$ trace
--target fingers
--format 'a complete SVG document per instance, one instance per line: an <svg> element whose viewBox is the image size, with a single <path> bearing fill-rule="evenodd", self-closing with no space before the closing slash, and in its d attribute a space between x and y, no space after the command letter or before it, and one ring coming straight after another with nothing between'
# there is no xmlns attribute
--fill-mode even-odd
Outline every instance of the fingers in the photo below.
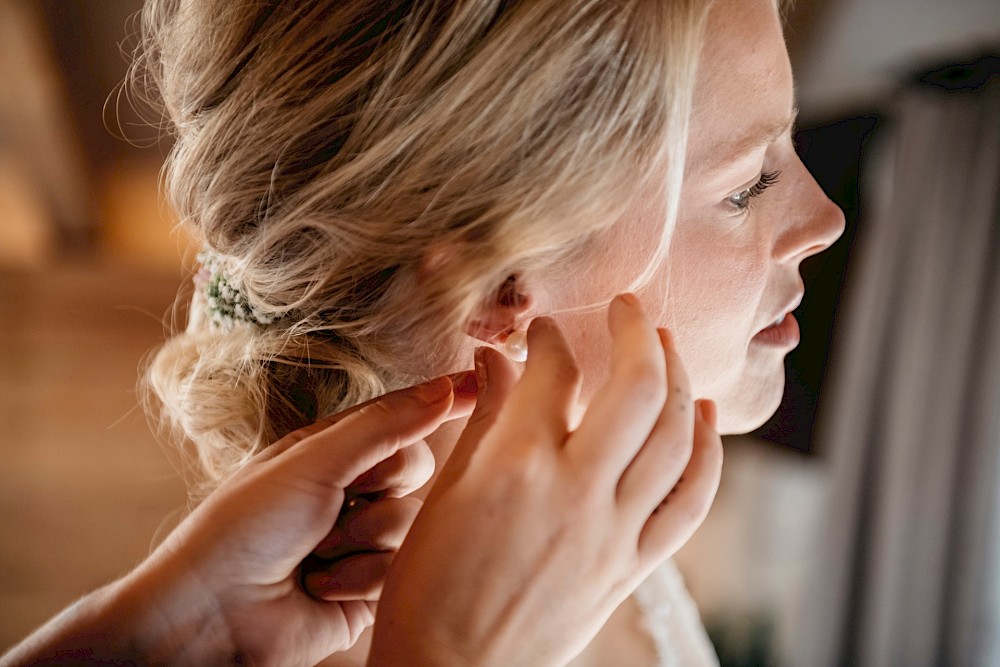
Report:
<svg viewBox="0 0 1000 667"><path fill-rule="evenodd" d="M430 493L435 494L441 493L452 485L461 475L469 463L485 435L495 422L511 391L518 381L518 374L512 363L497 351L487 347L481 347L476 350L475 360L478 394L476 406L452 453L443 467Z"/></svg>
<svg viewBox="0 0 1000 667"><path fill-rule="evenodd" d="M640 449L659 419L666 397L666 373L663 348L656 330L633 295L620 295L613 300L609 309L609 326L613 342L610 377L594 397L568 447L570 453L583 460L601 465L617 478Z"/></svg>
<svg viewBox="0 0 1000 667"><path fill-rule="evenodd" d="M478 395L478 384L476 371L474 369L453 374L448 376L452 383L453 387L454 400L450 411L447 417L449 421L470 415L476 406Z"/></svg>
<svg viewBox="0 0 1000 667"><path fill-rule="evenodd" d="M668 389L667 399L647 440L633 460L629 463L618 484L617 496L620 504L635 507L637 516L647 517L673 487L687 465L692 453L695 421L689 378L672 342L670 334L659 328L658 333L665 360Z"/></svg>
<svg viewBox="0 0 1000 667"><path fill-rule="evenodd" d="M357 510L346 513L338 522L334 528L313 551L314 556L329 560L338 559L349 553L364 551L381 551L396 550L400 547L422 504L417 498L387 498L365 505Z"/></svg>
<svg viewBox="0 0 1000 667"><path fill-rule="evenodd" d="M302 588L313 597L326 601L377 600L390 563L401 545L421 506L421 502L413 498L387 498L366 505L346 515L303 563Z"/></svg>
<svg viewBox="0 0 1000 667"><path fill-rule="evenodd" d="M466 433L481 434L490 428L500 413L510 393L519 380L519 375L512 363L502 354L492 348L481 347L476 350L475 362L479 392L478 401L465 430Z"/></svg>
<svg viewBox="0 0 1000 667"><path fill-rule="evenodd" d="M302 586L312 596L325 601L342 601L357 600L370 601L377 600L381 592L386 574L396 552L387 551L357 554L328 564L324 568L305 573L302 578Z"/></svg>
<svg viewBox="0 0 1000 667"><path fill-rule="evenodd" d="M349 649L356 644L364 631L374 623L376 603L371 601L357 600L347 600L338 604L326 605L316 605L310 602L310 612L316 613L320 620L320 626L329 629L332 635L328 650L328 655ZM346 627L349 635L345 638L342 633L336 632L332 629Z"/></svg>
<svg viewBox="0 0 1000 667"><path fill-rule="evenodd" d="M561 330L552 318L539 316L531 322L527 332L528 345L531 352L526 362L524 372L508 399L508 406L501 417L502 427L511 437L510 446L531 446L541 442L563 443L569 430L572 411L577 401L582 383L582 375L575 358Z"/></svg>
<svg viewBox="0 0 1000 667"><path fill-rule="evenodd" d="M699 401L699 408L696 413L692 456L683 474L683 480L661 506L647 520L639 536L638 551L640 565L644 572L651 571L654 567L677 551L691 536L707 515L717 491L721 474L723 455L721 439L715 427L715 407L711 401Z"/></svg>
<svg viewBox="0 0 1000 667"><path fill-rule="evenodd" d="M365 405L328 427L305 438L273 462L299 484L310 483L333 492L338 497L342 497L343 489L369 469L386 460L402 448L421 440L438 428L447 417L452 405L452 384L448 378L439 378L414 388L392 393Z"/></svg>
<svg viewBox="0 0 1000 667"><path fill-rule="evenodd" d="M571 412L578 398L582 382L582 375L574 356L561 330L552 318L539 316L531 322L527 332L528 345L531 352L527 360L524 372L508 399L508 405L501 417L502 427L512 438L511 445L534 445L537 441L563 443L570 426Z"/></svg>
<svg viewBox="0 0 1000 667"><path fill-rule="evenodd" d="M394 454L371 469L363 473L350 485L348 492L353 495L381 493L389 497L401 497L413 492L423 486L432 477L435 467L435 459L425 440L419 440L414 443L401 449Z"/></svg>
<svg viewBox="0 0 1000 667"><path fill-rule="evenodd" d="M380 396L337 413L320 419L285 436L254 457L254 463L260 463L274 458L299 442L328 428L368 406L381 401L390 400L390 397L412 393L429 384L442 381L444 378L436 378L428 383L406 388ZM447 376L453 387L453 403L445 420L459 419L471 413L475 406L477 389L476 382L476 375L474 371L464 371Z"/></svg>

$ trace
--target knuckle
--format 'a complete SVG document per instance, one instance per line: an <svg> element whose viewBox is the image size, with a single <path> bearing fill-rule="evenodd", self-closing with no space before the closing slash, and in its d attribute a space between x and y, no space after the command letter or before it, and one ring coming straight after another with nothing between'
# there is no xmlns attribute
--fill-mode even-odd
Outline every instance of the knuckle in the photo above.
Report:
<svg viewBox="0 0 1000 667"><path fill-rule="evenodd" d="M415 444L402 448L393 458L393 481L397 483L404 483L420 472L424 460Z"/></svg>
<svg viewBox="0 0 1000 667"><path fill-rule="evenodd" d="M676 442L675 446L669 448L664 456L665 462L665 467L667 470L676 471L675 474L680 474L687 468L690 463L692 452L692 442L681 439Z"/></svg>
<svg viewBox="0 0 1000 667"><path fill-rule="evenodd" d="M570 478L563 486L567 489L568 500L585 516L595 516L611 507L615 507L616 492L618 479L618 475L609 475L607 470L602 466L594 464L592 460L577 460L572 461L569 472Z"/></svg>
<svg viewBox="0 0 1000 667"><path fill-rule="evenodd" d="M405 449L399 451L370 471L369 475L371 483L390 488L398 486L406 480L407 472L409 465L406 459Z"/></svg>
<svg viewBox="0 0 1000 667"><path fill-rule="evenodd" d="M390 406L390 399L383 401L375 401L364 406L359 409L356 414L358 418L375 421L397 416L399 406ZM391 402L396 403L396 401Z"/></svg>
<svg viewBox="0 0 1000 667"><path fill-rule="evenodd" d="M428 446L421 441L404 449L407 453L406 464L401 473L400 485L415 488L424 484L433 476L435 465L435 460Z"/></svg>
<svg viewBox="0 0 1000 667"><path fill-rule="evenodd" d="M531 488L543 473L545 462L539 448L519 448L519 450L503 457L502 461L497 470L498 474L504 479L504 483L514 488Z"/></svg>
<svg viewBox="0 0 1000 667"><path fill-rule="evenodd" d="M509 440L512 446L520 455L525 455L541 448L552 444L553 436L551 428L538 419L521 419L512 415L506 415L496 432L505 434L505 439ZM512 452L510 456L505 458L517 458Z"/></svg>

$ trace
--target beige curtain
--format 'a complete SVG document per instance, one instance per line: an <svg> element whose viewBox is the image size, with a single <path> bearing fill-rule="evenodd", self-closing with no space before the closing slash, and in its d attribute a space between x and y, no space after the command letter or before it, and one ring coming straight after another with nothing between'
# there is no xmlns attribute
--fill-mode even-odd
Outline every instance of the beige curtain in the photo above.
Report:
<svg viewBox="0 0 1000 667"><path fill-rule="evenodd" d="M793 664L806 666L845 665L897 667L951 665L1000 665L1000 84L995 59L985 59L970 68L944 72L898 96L879 158L865 168L865 190L878 204L863 211L849 266L842 327L837 332L817 428L817 445L830 471L829 516L818 525L821 557L803 604L804 628Z"/></svg>

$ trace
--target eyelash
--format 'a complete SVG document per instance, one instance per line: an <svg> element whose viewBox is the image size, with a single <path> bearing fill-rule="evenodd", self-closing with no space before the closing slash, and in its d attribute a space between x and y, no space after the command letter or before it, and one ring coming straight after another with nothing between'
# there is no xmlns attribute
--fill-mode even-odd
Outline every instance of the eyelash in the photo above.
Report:
<svg viewBox="0 0 1000 667"><path fill-rule="evenodd" d="M750 204L752 199L761 195L769 187L778 183L781 173L778 169L774 171L762 173L759 180L753 185L747 189L728 198L728 201L742 213L747 212L750 208Z"/></svg>

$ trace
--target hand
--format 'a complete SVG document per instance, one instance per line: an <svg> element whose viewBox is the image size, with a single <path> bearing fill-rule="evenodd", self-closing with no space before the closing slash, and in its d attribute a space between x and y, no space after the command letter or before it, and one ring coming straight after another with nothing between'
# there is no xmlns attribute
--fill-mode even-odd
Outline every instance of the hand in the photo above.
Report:
<svg viewBox="0 0 1000 667"><path fill-rule="evenodd" d="M211 610L211 623L236 651L254 663L314 664L334 652L349 648L373 619L372 601L378 598L385 570L420 505L414 499L396 498L423 485L433 472L433 457L422 438L437 429L444 420L468 413L469 401L454 411L452 385L445 377L412 390L397 392L295 433L275 444L203 503L165 542L152 560L163 560L163 566L151 568L159 579L165 569L168 579L179 577L203 594L202 608ZM325 570L306 574L305 583L314 595L338 602L323 603L304 593L298 582L298 564L311 553L330 558L361 549L362 554L336 561ZM354 493L386 492L387 498L347 513L336 526L346 495L353 488ZM190 606L188 594L181 599Z"/></svg>
<svg viewBox="0 0 1000 667"><path fill-rule="evenodd" d="M509 362L489 348L478 352L479 401L467 427L397 555L382 592L369 661L371 666L406 665L563 665L587 646L615 609L653 569L685 543L706 516L718 486L722 459L721 441L715 430L714 405L709 401L692 402L687 376L666 332L654 328L632 296L615 298L608 312L614 347L610 377L592 400L577 429L571 431L571 417L581 385L580 371L559 329L550 318L536 318L528 330L530 354L524 374L518 382Z"/></svg>
<svg viewBox="0 0 1000 667"><path fill-rule="evenodd" d="M335 652L349 648L374 620L374 606L388 565L419 508L418 500L401 497L423 485L433 473L434 459L423 438L447 420L468 415L475 401L474 394L453 392L450 378L440 378L418 387L395 392L295 432L268 448L209 496L139 568L112 586L92 594L34 635L8 656L3 664L128 659L143 663L224 664L239 659L250 664L314 664ZM300 576L300 563L306 558L311 569ZM345 511L345 498L359 501Z"/></svg>

